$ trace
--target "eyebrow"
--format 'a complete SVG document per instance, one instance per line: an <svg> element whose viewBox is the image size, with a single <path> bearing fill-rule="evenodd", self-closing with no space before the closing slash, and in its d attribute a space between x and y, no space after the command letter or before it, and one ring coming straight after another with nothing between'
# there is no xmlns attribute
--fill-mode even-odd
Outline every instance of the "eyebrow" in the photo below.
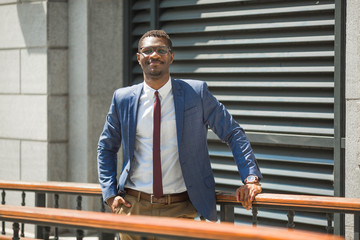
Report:
<svg viewBox="0 0 360 240"><path fill-rule="evenodd" d="M147 48L152 48L165 47L169 48L169 47L165 45L160 45L162 46L148 46L140 47L140 49Z"/></svg>

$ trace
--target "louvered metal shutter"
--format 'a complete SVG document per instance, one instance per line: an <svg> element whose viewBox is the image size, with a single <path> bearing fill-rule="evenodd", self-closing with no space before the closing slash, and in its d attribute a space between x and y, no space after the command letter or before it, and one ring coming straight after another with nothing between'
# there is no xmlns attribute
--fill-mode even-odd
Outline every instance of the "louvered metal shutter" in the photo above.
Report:
<svg viewBox="0 0 360 240"><path fill-rule="evenodd" d="M175 60L171 68L171 77L197 79L206 81L211 91L225 106L246 131L250 139L264 177L262 184L264 192L306 194L334 196L334 154L335 150L334 129L335 96L334 92L335 18L335 1L323 1L305 0L301 1L201 0L158 0L128 1L127 12L127 42L125 47L127 51L125 77L131 84L143 81L142 72L136 61L137 41L143 33L151 29L164 29L174 41ZM228 147L220 142L215 134L210 130L208 137L211 159L218 190L234 191L241 183L232 155ZM298 228L325 231L326 219L323 214L296 213L295 222ZM261 210L258 215L262 224L281 225L287 220L286 212L267 210ZM236 221L250 223L250 212L236 207Z"/></svg>

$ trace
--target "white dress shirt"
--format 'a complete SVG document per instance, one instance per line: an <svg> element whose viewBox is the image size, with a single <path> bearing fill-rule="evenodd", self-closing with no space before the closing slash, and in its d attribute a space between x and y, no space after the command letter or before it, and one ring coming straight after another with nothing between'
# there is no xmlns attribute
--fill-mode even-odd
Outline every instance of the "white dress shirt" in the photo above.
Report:
<svg viewBox="0 0 360 240"><path fill-rule="evenodd" d="M134 159L130 169L129 176L125 184L125 187L152 194L153 192L153 161L152 157L153 139L153 106L155 99L155 90L150 87L144 82L144 87L140 98L138 110ZM161 103L161 133L160 137L161 145L161 159L163 186L163 194L169 194L178 193L186 191L186 187L184 181L179 161L175 112L174 101L172 91L171 78L165 85L158 90Z"/></svg>

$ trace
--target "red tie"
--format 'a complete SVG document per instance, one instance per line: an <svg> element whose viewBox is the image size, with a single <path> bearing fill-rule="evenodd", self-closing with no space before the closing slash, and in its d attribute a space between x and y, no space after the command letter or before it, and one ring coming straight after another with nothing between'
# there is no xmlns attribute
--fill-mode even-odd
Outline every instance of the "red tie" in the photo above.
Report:
<svg viewBox="0 0 360 240"><path fill-rule="evenodd" d="M161 105L160 100L158 95L158 91L155 91L155 99L153 113L153 193L156 198L159 198L163 196L162 176L161 165L160 144L160 140L161 118Z"/></svg>

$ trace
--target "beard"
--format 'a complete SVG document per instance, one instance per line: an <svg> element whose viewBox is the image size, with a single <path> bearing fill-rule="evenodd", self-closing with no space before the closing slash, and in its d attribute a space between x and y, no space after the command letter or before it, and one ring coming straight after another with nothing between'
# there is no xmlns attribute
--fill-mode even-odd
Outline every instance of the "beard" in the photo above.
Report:
<svg viewBox="0 0 360 240"><path fill-rule="evenodd" d="M162 72L158 70L151 70L149 73L149 75L153 77L157 77L162 75Z"/></svg>
<svg viewBox="0 0 360 240"><path fill-rule="evenodd" d="M163 75L163 70L156 68L159 67L161 66L158 66L154 68L150 67L150 63L152 62L147 62L147 68L149 76L155 77L159 77ZM161 65L165 64L163 62L159 61L154 61L160 63Z"/></svg>

